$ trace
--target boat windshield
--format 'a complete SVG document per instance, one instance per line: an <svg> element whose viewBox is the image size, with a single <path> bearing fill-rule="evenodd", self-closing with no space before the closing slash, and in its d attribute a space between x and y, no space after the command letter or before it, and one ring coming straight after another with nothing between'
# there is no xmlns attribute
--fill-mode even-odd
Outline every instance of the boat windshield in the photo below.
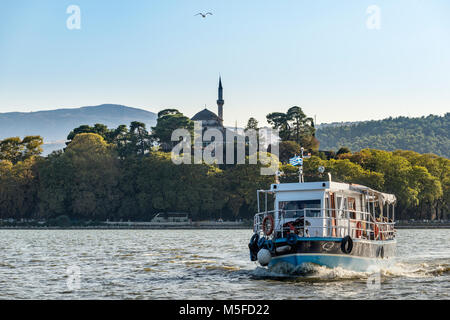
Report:
<svg viewBox="0 0 450 320"><path fill-rule="evenodd" d="M317 208L319 210L307 210L307 216L312 217L316 217L320 216L321 200L317 199L318 200L308 200L286 201L279 201L279 208L284 214L284 218L300 218L304 216L305 209L313 209Z"/></svg>

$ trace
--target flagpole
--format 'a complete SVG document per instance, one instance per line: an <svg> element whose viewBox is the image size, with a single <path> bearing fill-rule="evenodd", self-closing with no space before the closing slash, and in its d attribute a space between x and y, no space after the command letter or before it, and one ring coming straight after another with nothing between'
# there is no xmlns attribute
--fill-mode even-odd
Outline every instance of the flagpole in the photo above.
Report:
<svg viewBox="0 0 450 320"><path fill-rule="evenodd" d="M304 149L302 146L301 151L301 156L297 156L297 154L292 158L289 159L289 163L294 166L298 166L299 168L299 174L298 172L299 178L299 183L303 183L304 182L303 169L304 150Z"/></svg>
<svg viewBox="0 0 450 320"><path fill-rule="evenodd" d="M302 183L304 182L303 171L303 155L304 149L305 148L301 147L301 163L299 167L299 182Z"/></svg>

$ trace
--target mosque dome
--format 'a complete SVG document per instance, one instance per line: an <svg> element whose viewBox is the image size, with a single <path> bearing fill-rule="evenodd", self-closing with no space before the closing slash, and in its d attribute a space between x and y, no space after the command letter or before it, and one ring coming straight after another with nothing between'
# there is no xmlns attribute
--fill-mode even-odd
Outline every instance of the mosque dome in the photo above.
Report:
<svg viewBox="0 0 450 320"><path fill-rule="evenodd" d="M191 118L191 120L196 121L204 121L209 125L217 124L218 126L220 123L220 119L216 114L206 108L196 114Z"/></svg>

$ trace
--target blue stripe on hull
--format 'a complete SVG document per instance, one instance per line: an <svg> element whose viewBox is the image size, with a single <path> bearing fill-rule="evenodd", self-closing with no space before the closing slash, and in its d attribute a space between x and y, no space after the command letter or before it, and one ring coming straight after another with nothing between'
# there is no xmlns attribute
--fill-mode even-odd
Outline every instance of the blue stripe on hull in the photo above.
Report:
<svg viewBox="0 0 450 320"><path fill-rule="evenodd" d="M268 268L273 268L277 264L281 262L288 263L295 267L296 267L304 263L313 263L331 268L340 267L351 270L360 272L373 271L371 268L376 267L382 267L388 265L392 259L386 259L368 258L346 255L317 254L306 254L300 253L298 254L290 254L281 256L273 257L269 264Z"/></svg>

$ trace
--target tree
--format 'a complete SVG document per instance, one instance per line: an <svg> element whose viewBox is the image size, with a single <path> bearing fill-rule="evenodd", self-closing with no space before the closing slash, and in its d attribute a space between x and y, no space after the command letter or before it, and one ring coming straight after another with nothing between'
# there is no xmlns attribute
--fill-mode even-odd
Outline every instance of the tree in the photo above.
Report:
<svg viewBox="0 0 450 320"><path fill-rule="evenodd" d="M38 156L42 153L43 150L41 146L42 146L44 142L42 137L40 136L27 136L22 140L22 144L25 146L25 150L22 159L24 160L29 159L33 157Z"/></svg>
<svg viewBox="0 0 450 320"><path fill-rule="evenodd" d="M72 140L73 140L75 136L81 133L94 133L100 135L103 139L109 143L113 143L114 141L111 135L111 131L106 125L97 123L92 127L88 125L82 125L75 129L71 131L67 137L67 140L70 140L65 144L69 145Z"/></svg>
<svg viewBox="0 0 450 320"><path fill-rule="evenodd" d="M295 106L290 108L287 112L287 117L292 123L293 136L295 137L295 141L299 144L302 144L302 138L305 137L314 136L315 132L313 118L307 117L300 107Z"/></svg>
<svg viewBox="0 0 450 320"><path fill-rule="evenodd" d="M36 193L37 188L36 184L34 166L35 162L35 158L30 158L23 161L20 161L15 164L7 160L0 160L0 218L10 218L12 217L16 219L32 217L35 212L37 204Z"/></svg>
<svg viewBox="0 0 450 320"><path fill-rule="evenodd" d="M339 158L340 155L345 154L351 154L351 152L349 148L345 147L341 147L337 152L336 154L336 158Z"/></svg>
<svg viewBox="0 0 450 320"><path fill-rule="evenodd" d="M289 117L287 114L279 112L273 112L275 113L271 113L266 116L267 122L275 129L279 131L279 135L282 141L287 141L291 139L291 128L289 124Z"/></svg>
<svg viewBox="0 0 450 320"><path fill-rule="evenodd" d="M315 136L315 131L313 119L306 116L300 107L295 106L288 109L287 113L276 112L268 114L266 117L269 124L275 129L279 131L279 135L282 141L294 141L307 150L318 150L319 143Z"/></svg>
<svg viewBox="0 0 450 320"><path fill-rule="evenodd" d="M136 154L140 155L144 155L150 148L152 144L152 140L150 135L146 129L146 125L141 122L133 121L130 126L130 133L129 131L130 138L129 138L131 146L131 150Z"/></svg>
<svg viewBox="0 0 450 320"><path fill-rule="evenodd" d="M22 140L18 137L13 137L5 139L0 142L0 160L6 160L11 161L14 165L20 161L24 161L39 155L42 153L43 138L39 136L27 136Z"/></svg>
<svg viewBox="0 0 450 320"><path fill-rule="evenodd" d="M21 160L24 147L19 137L11 137L13 138L8 138L1 141L0 142L0 159L9 161L15 164L16 163Z"/></svg>
<svg viewBox="0 0 450 320"><path fill-rule="evenodd" d="M51 156L51 161L43 166L40 177L41 185L40 197L42 204L40 208L42 215L48 211L51 216L66 214L73 217L98 220L105 219L116 211L119 204L119 196L117 187L119 175L118 159L113 146L105 141L100 135L92 133L82 133L75 136L64 152Z"/></svg>
<svg viewBox="0 0 450 320"><path fill-rule="evenodd" d="M301 148L296 141L281 141L279 144L279 154L280 154L279 158L282 163L286 163L290 161L288 160L296 155L300 155L301 153Z"/></svg>
<svg viewBox="0 0 450 320"><path fill-rule="evenodd" d="M335 123L320 127L317 131L316 137L321 141L321 147L325 150L336 149L342 146L348 146L351 150L358 151L367 148L377 149L389 151L400 150L412 150L422 153L431 153L445 157L450 159L450 113L447 113L443 116L430 115L426 117L410 118L406 117L390 118L374 121L367 121L351 123Z"/></svg>
<svg viewBox="0 0 450 320"><path fill-rule="evenodd" d="M177 142L171 141L172 134L174 130L179 129L186 129L193 133L194 125L193 121L192 121L177 110L175 109L165 109L158 113L157 123L155 127L152 127L152 135L155 140L158 141L164 151L170 151Z"/></svg>
<svg viewBox="0 0 450 320"><path fill-rule="evenodd" d="M248 120L245 130L246 131L250 129L252 129L256 131L259 129L258 126L258 121L254 118L252 117Z"/></svg>

